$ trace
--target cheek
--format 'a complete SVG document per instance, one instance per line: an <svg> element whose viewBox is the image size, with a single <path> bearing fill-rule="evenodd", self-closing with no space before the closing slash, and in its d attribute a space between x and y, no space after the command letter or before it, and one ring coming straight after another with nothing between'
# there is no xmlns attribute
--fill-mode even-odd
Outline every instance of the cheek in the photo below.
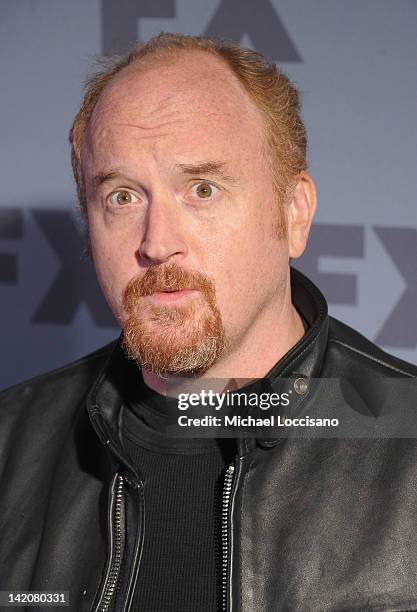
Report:
<svg viewBox="0 0 417 612"><path fill-rule="evenodd" d="M245 226L241 225L239 229L229 233L226 241L217 244L213 252L217 253L212 262L212 268L215 272L216 291L219 307L226 322L233 324L251 314L264 301L273 298L282 287L282 279L286 273L288 265L288 248L285 242L278 240L272 233L270 226L260 225L258 220L254 219Z"/></svg>
<svg viewBox="0 0 417 612"><path fill-rule="evenodd" d="M216 288L217 303L224 318L225 323L236 318L238 311L244 309L249 296L253 289L254 281L259 271L259 254L254 252L257 243L251 242L250 236L246 237L243 232L235 230L231 232L222 233L222 239L212 246L209 268L213 271L212 275Z"/></svg>
<svg viewBox="0 0 417 612"><path fill-rule="evenodd" d="M93 260L98 280L103 293L109 306L116 318L119 318L121 311L121 300L123 292L123 284L118 266L113 257L97 249L93 250Z"/></svg>
<svg viewBox="0 0 417 612"><path fill-rule="evenodd" d="M128 282L134 275L138 273L137 264L134 254L128 246L126 241L115 240L114 236L107 236L106 232L98 231L97 228L91 227L90 232L91 248L93 261L99 283L108 304L116 318L120 319L122 311L121 305L123 293Z"/></svg>
<svg viewBox="0 0 417 612"><path fill-rule="evenodd" d="M265 259L272 246L271 235L267 236L264 228L260 227L259 223L257 219L245 219L245 223L240 223L224 236L222 242L217 245L217 249L213 252L221 253L223 261L220 262L224 269L225 279L231 286L245 284L247 283L247 279L253 279L258 276L263 274L265 267Z"/></svg>

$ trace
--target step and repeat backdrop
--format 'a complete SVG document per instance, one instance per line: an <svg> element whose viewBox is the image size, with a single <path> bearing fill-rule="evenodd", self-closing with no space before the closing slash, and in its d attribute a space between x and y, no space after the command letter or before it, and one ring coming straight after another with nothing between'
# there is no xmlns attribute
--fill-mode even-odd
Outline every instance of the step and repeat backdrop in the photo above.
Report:
<svg viewBox="0 0 417 612"><path fill-rule="evenodd" d="M309 166L318 186L319 206L307 253L295 264L317 283L328 299L331 313L356 328L387 351L417 363L417 46L416 41L417 1L407 0L159 0L2 0L0 7L0 250L1 350L0 389L69 362L117 337L120 332L101 294L90 261L83 256L83 241L70 165L68 131L81 99L82 85L99 56L123 52L130 43L166 31L226 37L260 51L279 64L303 92L303 115L309 132Z"/></svg>

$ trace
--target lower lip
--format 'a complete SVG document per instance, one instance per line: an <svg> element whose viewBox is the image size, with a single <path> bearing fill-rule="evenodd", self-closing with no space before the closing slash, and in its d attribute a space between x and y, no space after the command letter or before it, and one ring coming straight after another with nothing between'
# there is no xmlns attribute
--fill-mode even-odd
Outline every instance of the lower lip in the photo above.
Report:
<svg viewBox="0 0 417 612"><path fill-rule="evenodd" d="M160 304L166 304L175 303L185 299L190 296L197 294L197 290L186 289L176 291L168 292L155 292L146 296L148 298L153 302Z"/></svg>

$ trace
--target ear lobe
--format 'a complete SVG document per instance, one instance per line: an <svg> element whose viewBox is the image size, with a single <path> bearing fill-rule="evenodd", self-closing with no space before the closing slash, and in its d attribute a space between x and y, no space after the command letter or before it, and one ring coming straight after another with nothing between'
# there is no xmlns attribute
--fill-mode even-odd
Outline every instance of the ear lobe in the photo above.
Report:
<svg viewBox="0 0 417 612"><path fill-rule="evenodd" d="M292 198L289 205L289 221L288 230L289 252L290 258L297 258L301 256L305 250L312 222L317 206L317 199L315 183L308 173L304 172L300 176L299 180L294 190Z"/></svg>

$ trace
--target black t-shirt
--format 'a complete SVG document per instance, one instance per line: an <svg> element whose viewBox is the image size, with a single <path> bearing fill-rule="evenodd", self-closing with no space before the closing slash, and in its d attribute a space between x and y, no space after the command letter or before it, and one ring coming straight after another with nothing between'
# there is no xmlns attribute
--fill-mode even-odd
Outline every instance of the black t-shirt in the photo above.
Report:
<svg viewBox="0 0 417 612"><path fill-rule="evenodd" d="M131 611L168 612L213 612L221 609L221 542L220 505L225 470L232 461L236 451L236 445L234 439L187 438L169 437L165 431L172 419L178 417L177 402L168 400L144 384L141 374L138 369L138 382L130 392L123 420L123 443L134 464L145 477L145 533L143 553Z"/></svg>

